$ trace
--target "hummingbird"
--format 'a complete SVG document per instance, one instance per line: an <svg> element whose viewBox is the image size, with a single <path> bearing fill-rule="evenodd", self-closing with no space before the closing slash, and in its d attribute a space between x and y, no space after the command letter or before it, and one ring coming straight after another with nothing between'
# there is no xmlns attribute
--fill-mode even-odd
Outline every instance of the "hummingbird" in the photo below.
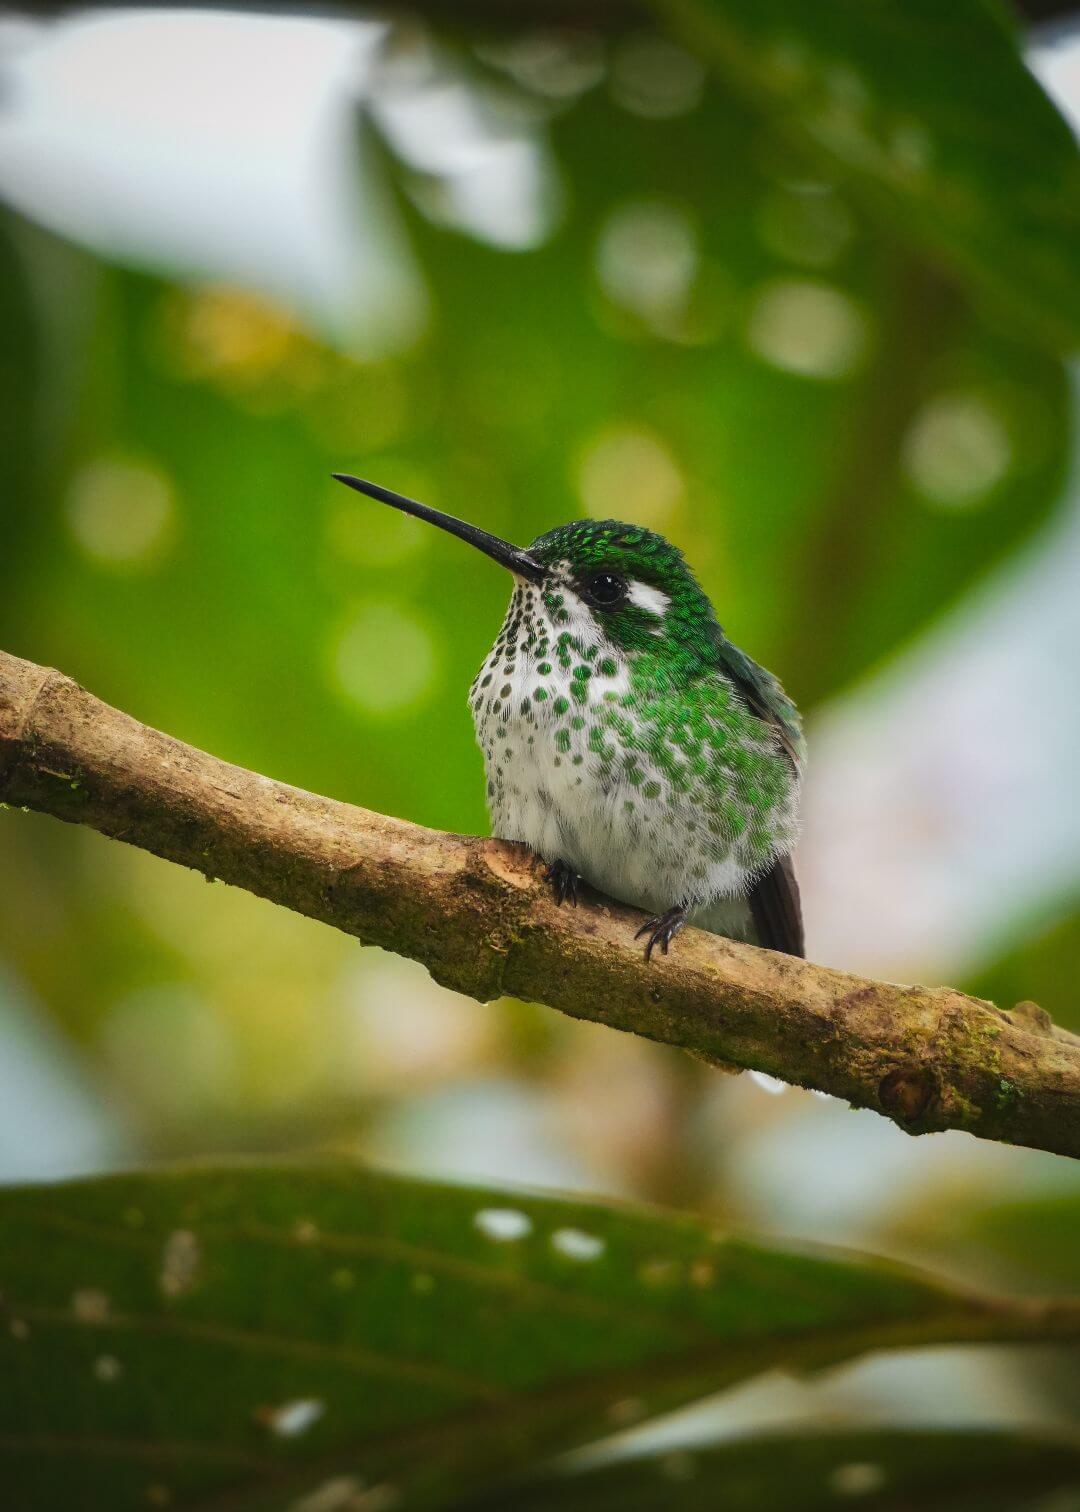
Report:
<svg viewBox="0 0 1080 1512"><path fill-rule="evenodd" d="M800 898L791 855L797 836L804 744L798 711L777 680L726 637L707 596L676 546L649 529L612 520L581 519L552 529L523 548L382 486L345 474L335 480L466 541L512 573L514 586L502 628L470 688L470 706L486 772L488 805L494 836L526 844L543 863L557 903L576 903L580 881L649 915L635 937L644 937L646 959L668 948L685 923L795 956L805 954Z"/></svg>

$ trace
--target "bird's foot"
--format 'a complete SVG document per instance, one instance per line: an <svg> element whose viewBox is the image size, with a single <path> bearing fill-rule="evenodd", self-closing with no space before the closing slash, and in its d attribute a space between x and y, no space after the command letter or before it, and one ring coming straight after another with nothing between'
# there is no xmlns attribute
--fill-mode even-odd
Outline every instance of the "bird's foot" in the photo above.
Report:
<svg viewBox="0 0 1080 1512"><path fill-rule="evenodd" d="M655 947L659 945L664 955L668 955L670 943L687 924L687 908L680 904L659 915L650 917L635 934L635 940L647 935L645 950L646 961L650 960Z"/></svg>
<svg viewBox="0 0 1080 1512"><path fill-rule="evenodd" d="M557 859L548 866L544 874L544 881L551 884L556 904L561 906L564 902L569 902L576 907L578 900L579 875L564 861Z"/></svg>

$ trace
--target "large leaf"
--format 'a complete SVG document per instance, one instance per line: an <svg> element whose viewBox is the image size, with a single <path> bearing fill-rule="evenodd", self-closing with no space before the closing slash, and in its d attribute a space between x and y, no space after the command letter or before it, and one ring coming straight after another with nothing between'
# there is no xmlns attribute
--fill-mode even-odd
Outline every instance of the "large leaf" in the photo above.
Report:
<svg viewBox="0 0 1080 1512"><path fill-rule="evenodd" d="M765 1508L783 1508L785 1512L827 1512L856 1505L864 1512L899 1512L910 1508L930 1512L1067 1512L1080 1504L1080 1447L1075 1443L1032 1435L985 1431L827 1431L818 1436L767 1435L702 1449L680 1449L622 1460L575 1473L571 1469L531 1485L515 1486L511 1498L480 1499L469 1509L512 1505L516 1512L663 1512L677 1504L680 1512L762 1512Z"/></svg>
<svg viewBox="0 0 1080 1512"><path fill-rule="evenodd" d="M350 1166L177 1170L6 1192L0 1200L4 1332L0 1348L0 1444L10 1504L42 1512L71 1507L71 1485L79 1484L79 1508L193 1507L227 1494L230 1506L276 1507L322 1484L393 1485L403 1507L444 1507L459 1491L550 1451L587 1440L778 1364L807 1365L885 1345L1066 1333L1078 1323L1063 1309L1056 1321L1024 1304L984 1303L868 1258L792 1251L728 1236L691 1217L498 1192L443 1187L362 1173Z"/></svg>

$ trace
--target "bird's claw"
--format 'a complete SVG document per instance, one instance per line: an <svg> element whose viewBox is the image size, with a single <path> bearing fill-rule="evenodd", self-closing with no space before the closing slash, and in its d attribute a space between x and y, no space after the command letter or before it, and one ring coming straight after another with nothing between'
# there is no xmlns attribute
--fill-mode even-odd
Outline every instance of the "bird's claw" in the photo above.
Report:
<svg viewBox="0 0 1080 1512"><path fill-rule="evenodd" d="M556 860L548 866L544 874L544 881L551 884L556 904L560 906L567 901L576 908L578 900L578 890L579 876L567 862Z"/></svg>
<svg viewBox="0 0 1080 1512"><path fill-rule="evenodd" d="M670 943L686 925L687 913L685 907L677 906L660 915L650 917L635 933L635 940L648 935L645 950L646 961L650 961L654 948L659 945L664 955L668 955Z"/></svg>

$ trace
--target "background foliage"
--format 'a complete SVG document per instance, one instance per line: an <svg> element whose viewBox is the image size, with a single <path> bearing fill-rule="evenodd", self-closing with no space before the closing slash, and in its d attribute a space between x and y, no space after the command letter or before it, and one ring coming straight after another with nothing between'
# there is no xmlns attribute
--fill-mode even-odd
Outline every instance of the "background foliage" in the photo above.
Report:
<svg viewBox="0 0 1080 1512"><path fill-rule="evenodd" d="M710 2L614 25L505 29L326 19L140 15L0 25L0 466L0 636L6 649L60 667L144 721L290 782L448 829L483 829L482 783L463 695L503 613L501 576L434 533L333 487L332 468L363 473L524 542L567 517L611 514L659 528L686 549L733 637L779 673L808 715L813 756L803 868L813 957L875 973L952 980L1008 1002L1030 995L1076 1029L1076 880L1071 761L1080 715L1065 652L1075 621L1074 403L1064 363L1078 332L1077 157L1068 128L1017 57L1017 39L996 7ZM425 1173L537 1184L691 1205L714 1218L926 1260L964 1281L1045 1291L1075 1283L1080 1188L1059 1162L942 1135L920 1142L809 1094L711 1074L675 1055L519 1004L470 1005L402 963L92 836L0 814L1 1173L14 1180L224 1151L332 1150ZM966 1363L960 1352L791 1394L779 1384L713 1409L694 1432L838 1412L852 1435L882 1422L1059 1423L1076 1380L1061 1357ZM942 1489L979 1451L1025 1466L1023 1447L989 1448L960 1436L940 1444L943 1465L915 1438L844 1450L840 1463L896 1464ZM759 1487L772 1452L708 1462L722 1485Z"/></svg>

